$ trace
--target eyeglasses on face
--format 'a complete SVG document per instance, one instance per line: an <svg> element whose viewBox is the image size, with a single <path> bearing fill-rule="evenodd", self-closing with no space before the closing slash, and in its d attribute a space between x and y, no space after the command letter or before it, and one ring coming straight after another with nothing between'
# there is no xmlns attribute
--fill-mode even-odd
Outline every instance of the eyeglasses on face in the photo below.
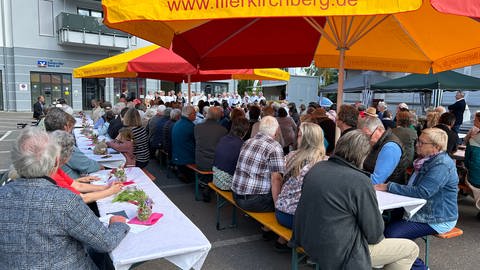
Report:
<svg viewBox="0 0 480 270"><path fill-rule="evenodd" d="M429 144L434 145L434 143L430 142L425 142L421 140L418 140L417 143L417 145L422 146L420 145L425 145Z"/></svg>

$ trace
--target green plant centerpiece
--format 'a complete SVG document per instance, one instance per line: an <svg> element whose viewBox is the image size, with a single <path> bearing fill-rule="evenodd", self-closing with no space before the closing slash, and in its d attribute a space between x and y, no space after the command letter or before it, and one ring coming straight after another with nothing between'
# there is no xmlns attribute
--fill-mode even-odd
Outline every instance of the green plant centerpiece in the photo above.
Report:
<svg viewBox="0 0 480 270"><path fill-rule="evenodd" d="M152 213L153 204L153 200L142 190L134 189L127 189L118 194L113 200L112 202L129 202L137 205L137 218L141 221L145 221L149 219Z"/></svg>
<svg viewBox="0 0 480 270"><path fill-rule="evenodd" d="M111 170L111 174L112 174L121 182L125 182L127 179L127 175L124 168L123 167L119 167Z"/></svg>

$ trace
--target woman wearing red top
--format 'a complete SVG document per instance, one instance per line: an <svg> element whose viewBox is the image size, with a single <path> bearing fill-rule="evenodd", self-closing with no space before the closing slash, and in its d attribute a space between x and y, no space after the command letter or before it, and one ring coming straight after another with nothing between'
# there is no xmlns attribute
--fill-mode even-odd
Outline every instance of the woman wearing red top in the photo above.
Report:
<svg viewBox="0 0 480 270"><path fill-rule="evenodd" d="M58 168L56 172L50 176L55 180L58 185L68 189L75 193L80 195L85 203L90 203L117 193L121 191L122 183L115 183L109 186L95 185L81 182L89 182L94 180L98 180L98 177L90 176L82 177L76 180L73 179L66 174L61 168L62 165L68 162L72 153L75 140L72 135L64 131L58 130L51 133L51 137L60 145L61 151Z"/></svg>

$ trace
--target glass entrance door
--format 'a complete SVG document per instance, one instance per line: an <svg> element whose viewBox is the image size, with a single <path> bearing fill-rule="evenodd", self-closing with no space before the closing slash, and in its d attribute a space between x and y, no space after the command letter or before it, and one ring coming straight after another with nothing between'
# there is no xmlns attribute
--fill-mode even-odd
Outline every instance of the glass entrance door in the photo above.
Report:
<svg viewBox="0 0 480 270"><path fill-rule="evenodd" d="M94 78L90 79L82 79L82 109L85 110L90 110L92 109L91 105L91 101L92 99L96 99L98 101L105 101L105 79L103 78Z"/></svg>
<svg viewBox="0 0 480 270"><path fill-rule="evenodd" d="M64 98L68 105L72 106L72 100L70 92L71 87L71 74L54 73L32 72L30 73L31 87L31 101L32 105L37 102L37 98L41 95L45 97L45 104L49 106L57 99Z"/></svg>

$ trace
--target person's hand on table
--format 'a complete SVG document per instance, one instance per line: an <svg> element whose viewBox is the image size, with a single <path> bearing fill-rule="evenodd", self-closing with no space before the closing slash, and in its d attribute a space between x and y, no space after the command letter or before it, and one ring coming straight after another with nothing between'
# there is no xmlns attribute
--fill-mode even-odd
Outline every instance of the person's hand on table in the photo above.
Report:
<svg viewBox="0 0 480 270"><path fill-rule="evenodd" d="M380 191L388 191L388 184L378 184L374 185L375 190Z"/></svg>
<svg viewBox="0 0 480 270"><path fill-rule="evenodd" d="M99 180L101 179L97 176L90 175L82 177L75 179L79 182L86 183L90 183L90 182Z"/></svg>
<svg viewBox="0 0 480 270"><path fill-rule="evenodd" d="M115 182L113 183L109 186L107 190L111 192L108 193L112 194L115 194L121 191L123 186L124 185L120 182Z"/></svg>
<svg viewBox="0 0 480 270"><path fill-rule="evenodd" d="M119 216L115 215L117 216L112 216L110 219L109 224L116 223L114 222L126 223L126 218L122 216Z"/></svg>

